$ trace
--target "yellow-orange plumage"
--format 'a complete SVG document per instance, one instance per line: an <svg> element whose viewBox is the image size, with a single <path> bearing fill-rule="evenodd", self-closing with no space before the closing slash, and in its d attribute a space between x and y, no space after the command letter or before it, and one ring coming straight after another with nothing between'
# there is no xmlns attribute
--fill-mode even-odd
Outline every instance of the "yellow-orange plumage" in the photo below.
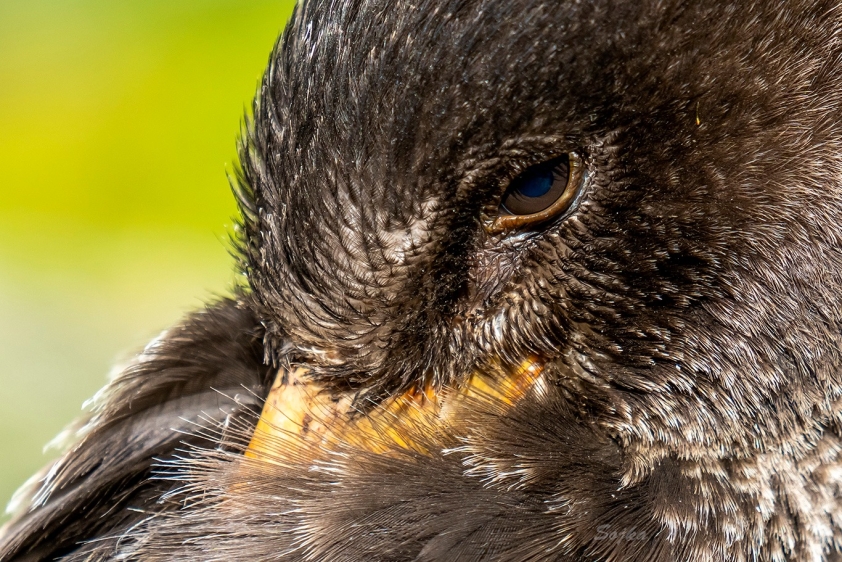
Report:
<svg viewBox="0 0 842 562"><path fill-rule="evenodd" d="M411 438L410 427L434 430L439 425L458 424L466 403L472 399L483 398L505 408L513 406L537 383L544 367L537 359L526 359L514 372L499 376L476 371L461 386L437 391L429 386L423 389L414 388L364 413L353 404L353 395L330 393L318 385L306 380L307 369L299 367L279 370L265 403L261 416L245 455L251 458L260 458L270 461L278 458L277 443L295 439L298 451L302 442L314 447L321 446L329 447L332 442L342 441L371 452L383 452L395 445L407 449L424 449Z"/></svg>

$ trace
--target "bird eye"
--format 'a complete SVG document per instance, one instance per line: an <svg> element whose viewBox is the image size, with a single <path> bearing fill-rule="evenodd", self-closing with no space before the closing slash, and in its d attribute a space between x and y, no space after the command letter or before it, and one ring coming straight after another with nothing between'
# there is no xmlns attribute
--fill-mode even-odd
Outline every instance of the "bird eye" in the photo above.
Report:
<svg viewBox="0 0 842 562"><path fill-rule="evenodd" d="M574 153L569 153L560 157L529 167L511 181L501 200L498 214L490 228L494 231L500 231L529 224L537 223L557 216L570 208L580 190L582 182L582 166L579 157Z"/></svg>

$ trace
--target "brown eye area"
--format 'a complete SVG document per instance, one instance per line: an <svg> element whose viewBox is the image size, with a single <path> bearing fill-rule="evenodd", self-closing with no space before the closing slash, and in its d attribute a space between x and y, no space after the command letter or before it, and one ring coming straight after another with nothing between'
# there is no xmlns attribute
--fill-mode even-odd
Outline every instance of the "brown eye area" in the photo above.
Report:
<svg viewBox="0 0 842 562"><path fill-rule="evenodd" d="M511 181L501 201L498 215L491 228L497 231L540 222L555 217L569 209L576 197L581 186L582 165L576 153L569 153L560 157L529 167Z"/></svg>

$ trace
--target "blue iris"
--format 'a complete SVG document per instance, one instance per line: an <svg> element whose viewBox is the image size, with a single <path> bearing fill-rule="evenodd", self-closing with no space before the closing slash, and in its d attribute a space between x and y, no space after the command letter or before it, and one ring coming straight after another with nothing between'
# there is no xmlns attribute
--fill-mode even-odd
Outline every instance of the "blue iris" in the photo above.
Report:
<svg viewBox="0 0 842 562"><path fill-rule="evenodd" d="M529 167L512 180L500 203L501 210L509 215L524 216L540 213L548 209L566 193L570 167L568 155L564 155L558 158Z"/></svg>
<svg viewBox="0 0 842 562"><path fill-rule="evenodd" d="M520 178L519 184L512 191L516 192L525 197L532 198L542 197L548 193L552 187L554 179L552 169L537 169Z"/></svg>

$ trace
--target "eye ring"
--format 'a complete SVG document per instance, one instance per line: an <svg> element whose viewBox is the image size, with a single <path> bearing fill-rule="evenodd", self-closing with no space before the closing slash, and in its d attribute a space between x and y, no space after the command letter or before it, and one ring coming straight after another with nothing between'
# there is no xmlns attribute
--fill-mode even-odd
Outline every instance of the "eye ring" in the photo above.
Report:
<svg viewBox="0 0 842 562"><path fill-rule="evenodd" d="M579 195L583 182L584 166L580 156L573 151L562 156L528 168L510 182L501 200L497 215L488 228L491 233L496 233L546 221L568 210ZM536 192L536 176L539 184L537 188L540 197L557 194L557 198L544 208L532 213L517 213L529 208L521 202L531 197L530 191ZM557 177L558 168L567 167L566 183Z"/></svg>

